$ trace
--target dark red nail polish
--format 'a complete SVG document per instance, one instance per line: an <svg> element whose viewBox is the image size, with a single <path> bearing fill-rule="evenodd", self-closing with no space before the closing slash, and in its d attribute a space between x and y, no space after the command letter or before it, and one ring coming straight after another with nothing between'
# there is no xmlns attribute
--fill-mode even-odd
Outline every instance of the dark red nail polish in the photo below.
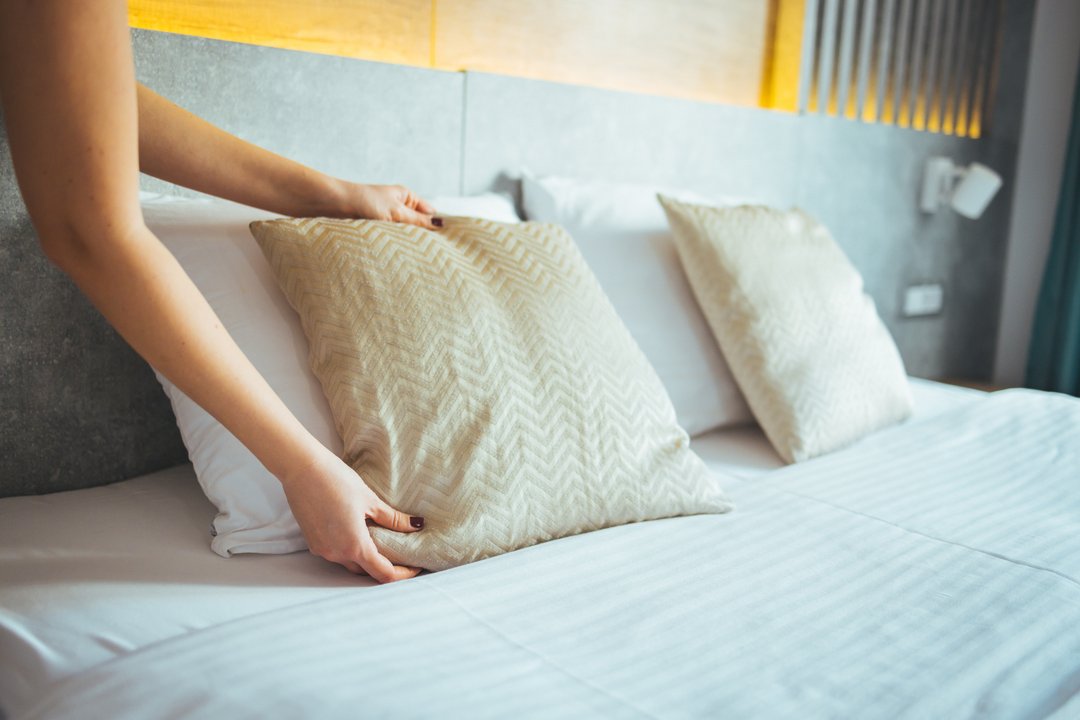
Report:
<svg viewBox="0 0 1080 720"><path fill-rule="evenodd" d="M424 517L412 516L410 518L410 524L412 528L419 529L423 529L424 525Z"/></svg>
<svg viewBox="0 0 1080 720"><path fill-rule="evenodd" d="M433 217L431 223L436 227L443 227L443 218L439 217Z"/></svg>

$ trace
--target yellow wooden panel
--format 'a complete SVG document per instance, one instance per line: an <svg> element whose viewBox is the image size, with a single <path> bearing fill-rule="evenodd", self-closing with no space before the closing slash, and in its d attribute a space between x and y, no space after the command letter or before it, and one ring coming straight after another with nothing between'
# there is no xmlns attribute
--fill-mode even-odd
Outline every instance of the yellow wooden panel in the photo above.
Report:
<svg viewBox="0 0 1080 720"><path fill-rule="evenodd" d="M766 42L766 63L762 84L761 106L768 108L793 112L797 111L805 9L805 0L769 0L769 19Z"/></svg>
<svg viewBox="0 0 1080 720"><path fill-rule="evenodd" d="M133 27L262 45L412 65L429 66L431 58L433 0L269 0L129 0L129 18Z"/></svg>
<svg viewBox="0 0 1080 720"><path fill-rule="evenodd" d="M467 69L639 92L753 106L759 105L765 61L769 0L436 0L434 66L443 69Z"/></svg>

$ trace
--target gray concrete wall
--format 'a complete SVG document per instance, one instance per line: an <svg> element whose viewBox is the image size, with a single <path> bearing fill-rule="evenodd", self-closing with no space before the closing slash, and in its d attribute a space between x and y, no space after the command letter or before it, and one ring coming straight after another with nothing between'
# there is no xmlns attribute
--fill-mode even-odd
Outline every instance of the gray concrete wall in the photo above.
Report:
<svg viewBox="0 0 1080 720"><path fill-rule="evenodd" d="M360 182L405 184L426 195L455 194L460 184L463 74L422 69L147 31L133 31L138 81L210 122L249 141L327 173ZM196 194L143 175L143 189L189 195Z"/></svg>
<svg viewBox="0 0 1080 720"><path fill-rule="evenodd" d="M820 117L805 117L487 75L447 73L141 31L134 33L138 76L151 87L229 131L325 171L360 181L405 183L427 195L515 188L513 180L523 165L539 173L665 184L706 192L752 196L771 203L800 205L824 220L860 269L913 375L988 378L997 328L1010 193L1002 193L981 221L968 221L949 211L923 217L915 207L924 160L940 153L964 163L980 158L1013 181L1031 16L1026 0L1007 0L1009 61L1003 65L993 134L975 141ZM0 495L44 492L103 484L178 462L185 458L168 404L149 369L116 335L67 280L42 257L15 185L5 144L0 144L0 425ZM902 286L930 279L946 284L945 312L937 317L906 321L897 315ZM144 177L145 189L171 189L164 184Z"/></svg>
<svg viewBox="0 0 1080 720"><path fill-rule="evenodd" d="M910 373L922 377L988 379L992 369L1006 220L1009 210L1009 193L1000 193L982 219L969 221L947 208L928 216L917 208L925 160L941 154L965 165L976 159L993 166L1011 183L1013 161L1009 153L995 153L992 139L974 140L820 116L803 116L753 109L704 104L491 75L467 74L464 191L477 192L493 187L515 191L514 175L522 166L534 173L664 185L803 208L823 221L860 270L882 316L895 337ZM903 287L929 281L943 283L946 297L943 314L906 320L899 315Z"/></svg>
<svg viewBox="0 0 1080 720"><path fill-rule="evenodd" d="M0 496L97 485L182 462L187 458L168 402L149 367L124 343L70 281L43 257L16 186L7 141L0 143Z"/></svg>

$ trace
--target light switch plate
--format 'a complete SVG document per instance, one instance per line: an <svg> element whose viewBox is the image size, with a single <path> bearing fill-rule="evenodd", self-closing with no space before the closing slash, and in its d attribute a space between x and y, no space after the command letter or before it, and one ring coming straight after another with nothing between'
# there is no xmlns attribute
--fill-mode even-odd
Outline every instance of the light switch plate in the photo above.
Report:
<svg viewBox="0 0 1080 720"><path fill-rule="evenodd" d="M944 298L943 286L939 283L928 283L908 286L904 292L902 308L903 317L920 317L940 314L943 310Z"/></svg>

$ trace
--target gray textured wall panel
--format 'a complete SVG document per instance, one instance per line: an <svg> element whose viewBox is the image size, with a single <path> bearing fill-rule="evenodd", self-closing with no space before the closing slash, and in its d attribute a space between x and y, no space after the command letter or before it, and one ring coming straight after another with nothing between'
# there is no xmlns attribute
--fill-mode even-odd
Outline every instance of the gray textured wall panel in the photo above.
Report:
<svg viewBox="0 0 1080 720"><path fill-rule="evenodd" d="M116 334L66 276L49 263L42 253L17 188L6 141L0 144L0 372L0 495L25 494L100 485L182 462L187 458L167 400L149 367Z"/></svg>
<svg viewBox="0 0 1080 720"><path fill-rule="evenodd" d="M714 193L735 194L753 190L762 201L783 202L794 194L797 179L792 169L800 153L797 118L792 115L626 93L480 73L467 74L464 190L475 193L494 187L517 190L507 178L526 166L533 173L669 185Z"/></svg>
<svg viewBox="0 0 1080 720"><path fill-rule="evenodd" d="M147 31L133 31L137 78L155 91L222 128L270 150L339 177L363 182L407 184L422 195L456 194L459 189L463 74L444 72ZM144 189L171 189L168 185L146 178Z"/></svg>
<svg viewBox="0 0 1080 720"><path fill-rule="evenodd" d="M978 159L993 165L1010 182L1014 159L1007 153L994 153L992 143L819 116L805 116L689 102L470 72L466 82L465 190L476 193L490 188L515 189L512 179L523 167L535 173L671 185L701 192L754 198L781 205L801 206L825 222L860 271L912 374L928 377L988 378L992 370L992 350L996 329L1008 201L1004 192L981 220L971 222L946 209L932 216L921 214L917 205L924 164L932 156L945 155L962 164ZM936 317L904 319L899 314L903 286L926 281L943 282L946 294L945 312Z"/></svg>
<svg viewBox="0 0 1080 720"><path fill-rule="evenodd" d="M979 142L879 125L867 125L828 117L808 116L803 124L802 136L805 153L799 172L799 190L794 202L825 222L862 274L883 318L896 339L910 373L928 377L986 377L992 366L976 363L950 349L945 339L959 328L974 330L970 309L972 300L984 302L986 294L994 292L995 277L982 274L973 288L956 275L958 260L980 264L999 250L991 244L969 245L965 239L981 234L979 225L945 208L934 215L922 214L917 205L926 159L943 154L964 165L979 155ZM947 296L942 315L904 320L899 313L904 286L922 282L942 282Z"/></svg>

